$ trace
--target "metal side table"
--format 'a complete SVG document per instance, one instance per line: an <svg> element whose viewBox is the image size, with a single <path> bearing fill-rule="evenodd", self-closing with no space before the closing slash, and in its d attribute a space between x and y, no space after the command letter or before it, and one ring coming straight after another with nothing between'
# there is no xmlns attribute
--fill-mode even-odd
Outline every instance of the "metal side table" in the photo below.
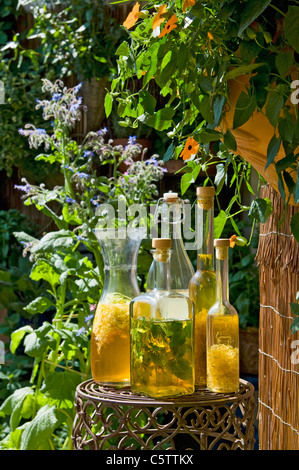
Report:
<svg viewBox="0 0 299 470"><path fill-rule="evenodd" d="M157 400L141 395L132 393L129 387L116 388L107 386L102 386L91 380L82 383L77 387L75 399L76 416L74 422L72 437L74 449L79 450L218 450L226 449L231 450L254 450L254 431L255 409L254 386L241 378L238 393L228 394L213 393L204 388L196 390L195 394L168 399Z"/></svg>

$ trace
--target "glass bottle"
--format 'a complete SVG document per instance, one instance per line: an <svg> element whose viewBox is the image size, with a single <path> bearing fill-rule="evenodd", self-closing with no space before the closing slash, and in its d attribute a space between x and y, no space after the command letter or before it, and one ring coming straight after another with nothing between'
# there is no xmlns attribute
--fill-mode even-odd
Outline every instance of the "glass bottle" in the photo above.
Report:
<svg viewBox="0 0 299 470"><path fill-rule="evenodd" d="M99 383L118 385L129 384L130 380L130 326L129 307L130 301L140 293L136 273L136 265L141 239L137 237L128 238L124 231L106 230L96 229L95 233L100 245L103 257L105 277L103 290L96 311L93 323L91 342L91 369L93 379Z"/></svg>
<svg viewBox="0 0 299 470"><path fill-rule="evenodd" d="M211 308L208 313L207 322L207 387L214 392L226 393L235 392L239 389L239 319L238 314L234 307L229 303L228 259L228 250L230 243L230 239L216 239L214 242L216 253L216 295L217 301Z"/></svg>
<svg viewBox="0 0 299 470"><path fill-rule="evenodd" d="M195 312L194 354L195 356L195 385L198 387L206 387L206 321L208 312L210 308L216 301L216 279L214 267L214 248L213 244L214 236L214 199L215 191L214 187L198 187L196 191L197 196L196 207L196 219L197 249L197 270L190 282L189 287L189 296L194 304Z"/></svg>
<svg viewBox="0 0 299 470"><path fill-rule="evenodd" d="M155 398L190 394L194 393L194 357L193 348L194 318L193 305L189 298L170 289L171 274L170 269L170 257L171 239L152 239L154 265L154 286L153 290L137 297L130 304L131 365L131 387L132 391L150 396Z"/></svg>
<svg viewBox="0 0 299 470"><path fill-rule="evenodd" d="M184 219L184 201L180 199L177 193L170 192L162 194L164 195L158 202L155 217L156 222L160 213L161 217L161 238L168 238L172 239L172 251L170 261L170 269L171 273L170 288L187 296L189 296L189 284L190 280L194 274L194 269L190 259L185 248L182 236L182 223ZM149 270L147 281L147 291L153 290L154 286L154 279L155 271L153 262Z"/></svg>

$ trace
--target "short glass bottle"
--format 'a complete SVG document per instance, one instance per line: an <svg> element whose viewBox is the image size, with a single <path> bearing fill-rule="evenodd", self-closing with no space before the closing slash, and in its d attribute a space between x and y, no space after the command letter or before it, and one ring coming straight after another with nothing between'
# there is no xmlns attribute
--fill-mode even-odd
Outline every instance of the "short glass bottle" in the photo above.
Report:
<svg viewBox="0 0 299 470"><path fill-rule="evenodd" d="M212 392L227 393L231 393L236 392L239 388L239 319L237 311L229 302L228 260L228 251L230 243L230 239L216 239L214 242L216 253L216 294L217 302L209 309L207 320L207 386Z"/></svg>
<svg viewBox="0 0 299 470"><path fill-rule="evenodd" d="M131 390L136 393L140 393L155 398L190 394L194 393L194 357L193 350L194 318L193 305L189 298L170 289L170 271L169 267L171 239L152 239L154 265L154 287L152 291L136 297L130 304L131 370Z"/></svg>
<svg viewBox="0 0 299 470"><path fill-rule="evenodd" d="M179 193L169 192L163 194L163 197L158 201L155 213L155 222L157 222L160 217L161 223L161 238L168 238L172 239L172 248L170 262L171 279L170 280L170 288L187 296L189 296L189 283L194 274L194 269L183 242L182 233L182 224L184 220L185 213L184 208L184 201L177 195ZM154 270L154 260L148 272L147 283L147 291L153 290L154 286Z"/></svg>
<svg viewBox="0 0 299 470"><path fill-rule="evenodd" d="M214 248L213 244L214 236L214 201L215 191L214 187L198 187L196 191L197 196L196 207L196 222L197 248L197 270L190 281L189 288L189 296L194 304L195 312L194 354L195 360L195 385L198 387L206 387L206 321L209 309L216 302L216 279L214 265Z"/></svg>
<svg viewBox="0 0 299 470"><path fill-rule="evenodd" d="M129 238L125 230L103 229L96 229L95 234L98 239L103 256L105 275L103 291L97 307L93 323L91 342L91 370L94 381L103 384L109 384L117 386L130 384L130 324L129 307L130 301L140 293L136 274L137 268L137 260L141 239L138 235Z"/></svg>

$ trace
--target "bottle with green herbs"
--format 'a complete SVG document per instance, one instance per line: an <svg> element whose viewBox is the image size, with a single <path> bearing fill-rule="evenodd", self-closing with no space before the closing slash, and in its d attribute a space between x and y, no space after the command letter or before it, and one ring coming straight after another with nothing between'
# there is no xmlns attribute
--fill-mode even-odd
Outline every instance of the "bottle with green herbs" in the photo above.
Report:
<svg viewBox="0 0 299 470"><path fill-rule="evenodd" d="M152 291L136 297L130 304L130 338L131 360L131 388L133 392L147 395L154 398L190 394L194 393L194 357L193 348L194 318L193 305L189 298L177 292L170 289L170 278L171 274L169 269L170 251L172 243L171 239L153 239L154 277L154 287Z"/></svg>
<svg viewBox="0 0 299 470"><path fill-rule="evenodd" d="M195 369L195 385L198 387L206 387L206 325L207 315L210 308L216 301L216 279L214 267L214 248L213 244L214 236L214 199L215 191L214 187L198 187L196 191L197 196L196 207L196 223L197 245L197 269L189 284L189 294L190 298L194 304L195 314L195 334L194 341Z"/></svg>
<svg viewBox="0 0 299 470"><path fill-rule="evenodd" d="M238 314L234 307L230 304L229 299L228 264L228 251L230 244L230 239L216 239L214 243L216 251L216 295L217 301L209 310L207 318L207 386L211 391L221 393L229 393L236 392L239 388L239 321Z"/></svg>

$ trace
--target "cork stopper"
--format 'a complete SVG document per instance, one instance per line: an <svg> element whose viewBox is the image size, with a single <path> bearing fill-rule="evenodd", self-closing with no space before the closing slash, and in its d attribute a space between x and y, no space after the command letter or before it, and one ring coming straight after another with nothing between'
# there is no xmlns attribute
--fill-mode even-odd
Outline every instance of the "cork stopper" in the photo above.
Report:
<svg viewBox="0 0 299 470"><path fill-rule="evenodd" d="M222 238L224 239L216 239L214 240L214 244L216 252L216 258L222 260L228 258L228 249L230 245L230 239L226 239Z"/></svg>
<svg viewBox="0 0 299 470"><path fill-rule="evenodd" d="M172 246L172 239L168 238L154 238L152 241L152 247L161 250L167 250L171 248Z"/></svg>
<svg viewBox="0 0 299 470"><path fill-rule="evenodd" d="M207 186L205 187L198 187L196 188L197 202L198 206L202 209L207 210L213 208L214 203L215 189L213 186Z"/></svg>
<svg viewBox="0 0 299 470"><path fill-rule="evenodd" d="M172 246L172 239L168 238L154 238L152 241L152 247L156 249L157 250L153 252L153 258L159 262L165 262L169 260L170 254L170 250Z"/></svg>
<svg viewBox="0 0 299 470"><path fill-rule="evenodd" d="M168 192L169 193L165 193L164 192L163 197L166 202L171 203L176 202L178 199L178 193Z"/></svg>

